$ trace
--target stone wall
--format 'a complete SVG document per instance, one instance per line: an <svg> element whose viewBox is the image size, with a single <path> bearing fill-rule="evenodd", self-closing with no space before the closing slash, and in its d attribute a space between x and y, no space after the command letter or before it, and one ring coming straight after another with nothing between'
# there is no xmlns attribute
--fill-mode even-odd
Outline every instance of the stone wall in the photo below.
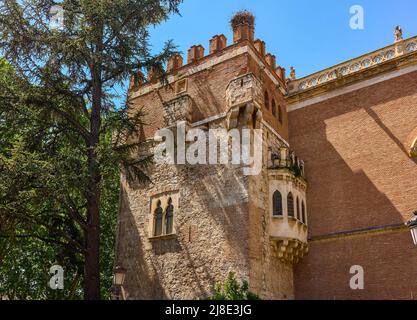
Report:
<svg viewBox="0 0 417 320"><path fill-rule="evenodd" d="M126 289L131 298L140 299L186 299L203 298L209 296L215 283L223 280L230 270L236 272L239 278L248 279L248 253L247 249L248 223L248 208L247 179L240 174L238 170L228 168L188 166L178 167L163 165L155 165L148 171L154 183L146 186L133 186L123 181L123 197L120 221L118 261L127 268ZM174 212L175 236L171 237L152 239L149 233L149 225L152 224L153 215L149 208L152 195L175 190L179 191L179 205Z"/></svg>
<svg viewBox="0 0 417 320"><path fill-rule="evenodd" d="M264 298L275 299L294 299L292 266L280 262L276 254L276 247L270 240L268 229L272 210L269 205L269 191L267 167L268 147L274 145L276 149L283 143L274 132L264 126L264 168L261 175L252 177L244 176L240 167L232 166L177 166L156 164L150 167L148 174L152 180L152 184L142 185L130 184L122 177L122 201L119 216L120 222L117 261L127 268L126 289L131 299L186 299L203 298L209 296L215 284L223 281L230 271L236 272L239 279L249 280L252 290ZM151 228L153 216L151 205L152 200L162 193L178 193L179 205L175 210L175 236L152 238ZM226 123L224 119L210 123L209 128L224 128Z"/></svg>
<svg viewBox="0 0 417 320"><path fill-rule="evenodd" d="M125 288L129 299L186 299L205 298L211 294L215 283L224 281L230 271L236 272L239 279L249 281L252 290L263 298L276 299L294 299L292 265L280 262L277 256L276 248L268 233L271 213L267 167L269 147L277 149L288 141L288 124L284 99L281 91L282 81L278 79L274 68L268 65L264 57L259 55L251 43L243 41L183 67L168 77L171 81L168 86L149 83L130 92L133 104L130 113L142 110L145 114L144 138L151 142L157 129L175 125L177 121L186 121L188 129L195 125L202 128L228 128L228 113L231 107L241 104L237 109L236 125L240 127L250 125L253 114L258 126L263 127L263 156L264 168L259 176L252 177L244 176L241 167L218 165L207 166L169 165L153 164L147 172L153 183L143 185L128 182L123 174L116 261L127 269ZM166 204L167 194L175 194L178 204L174 211L174 235L153 237L152 229L155 200L165 195L162 204ZM265 108L264 91L269 91L269 97L283 110L281 124L270 108ZM176 94L177 82L186 80L186 84L181 83L181 94Z"/></svg>

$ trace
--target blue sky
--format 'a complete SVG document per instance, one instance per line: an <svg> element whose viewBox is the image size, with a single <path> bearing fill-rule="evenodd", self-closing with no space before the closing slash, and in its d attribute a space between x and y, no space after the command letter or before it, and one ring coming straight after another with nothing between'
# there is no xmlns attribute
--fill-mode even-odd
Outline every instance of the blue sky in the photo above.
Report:
<svg viewBox="0 0 417 320"><path fill-rule="evenodd" d="M166 22L151 30L151 43L155 52L159 51L166 40L173 39L185 56L189 47L195 44L202 44L208 52L208 41L213 35L224 33L228 39L228 44L232 44L232 35L229 25L230 17L237 11L243 9L250 10L256 16L256 37L266 41L267 51L276 55L278 64L289 70L289 66L296 66L297 76L301 77L325 68L393 43L393 28L399 23L402 27L405 38L417 35L417 0L314 0L185 0L180 8L181 16L173 16ZM361 5L364 9L364 30L352 30L349 23L351 16L349 10L352 5Z"/></svg>

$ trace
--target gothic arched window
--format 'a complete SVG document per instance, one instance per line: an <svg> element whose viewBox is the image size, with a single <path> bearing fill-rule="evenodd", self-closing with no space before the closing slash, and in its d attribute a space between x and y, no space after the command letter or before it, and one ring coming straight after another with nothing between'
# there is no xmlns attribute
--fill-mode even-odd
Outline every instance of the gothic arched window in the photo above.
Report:
<svg viewBox="0 0 417 320"><path fill-rule="evenodd" d="M306 218L305 205L303 200L301 205L302 207L302 222L306 224Z"/></svg>
<svg viewBox="0 0 417 320"><path fill-rule="evenodd" d="M272 99L272 112L273 116L276 116L277 115L276 104L274 99Z"/></svg>
<svg viewBox="0 0 417 320"><path fill-rule="evenodd" d="M165 218L165 233L168 235L173 233L173 225L174 211L174 207L172 203L172 199L170 198L169 197L168 204L168 205L166 209Z"/></svg>
<svg viewBox="0 0 417 320"><path fill-rule="evenodd" d="M300 204L298 196L296 199L296 218L301 221L301 217Z"/></svg>
<svg viewBox="0 0 417 320"><path fill-rule="evenodd" d="M273 216L281 216L283 215L282 206L282 196L280 192L279 191L275 191L273 195Z"/></svg>
<svg viewBox="0 0 417 320"><path fill-rule="evenodd" d="M265 107L268 111L269 109L269 95L267 91L265 91L264 95L264 99Z"/></svg>
<svg viewBox="0 0 417 320"><path fill-rule="evenodd" d="M282 115L283 117L282 111L282 107L280 106L278 106L278 119L281 124L283 123L283 120Z"/></svg>
<svg viewBox="0 0 417 320"><path fill-rule="evenodd" d="M287 199L287 203L288 217L294 217L294 199L292 194L291 191L288 195Z"/></svg>
<svg viewBox="0 0 417 320"><path fill-rule="evenodd" d="M162 234L163 216L163 210L161 206L161 201L159 200L157 204L157 207L154 212L154 218L155 222L154 227L154 236L161 236Z"/></svg>

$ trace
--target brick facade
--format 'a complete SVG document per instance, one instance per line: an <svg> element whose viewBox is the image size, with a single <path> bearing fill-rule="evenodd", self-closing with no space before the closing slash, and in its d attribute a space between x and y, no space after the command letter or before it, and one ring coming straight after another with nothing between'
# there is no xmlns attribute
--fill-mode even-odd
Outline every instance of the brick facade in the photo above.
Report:
<svg viewBox="0 0 417 320"><path fill-rule="evenodd" d="M417 275L417 251L413 246L409 231L405 228L395 233L387 232L350 237L343 235L328 241L314 241L315 237L341 232L398 224L408 220L411 214L417 207L417 178L416 161L409 156L409 136L417 126L417 71L326 100L289 113L291 144L305 160L309 185L308 195L310 242L311 252L295 269L296 297L302 299L358 299L362 298L381 299L394 298L407 299L416 295L417 285L413 280ZM355 264L363 266L365 273L365 291L352 291L349 286L349 268Z"/></svg>

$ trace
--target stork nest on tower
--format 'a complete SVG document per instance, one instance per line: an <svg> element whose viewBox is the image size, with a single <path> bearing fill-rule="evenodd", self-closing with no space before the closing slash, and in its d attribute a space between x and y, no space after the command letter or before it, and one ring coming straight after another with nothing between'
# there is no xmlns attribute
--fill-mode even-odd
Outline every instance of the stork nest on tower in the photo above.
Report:
<svg viewBox="0 0 417 320"><path fill-rule="evenodd" d="M253 14L246 10L242 10L242 11L237 12L232 18L230 22L231 26L233 29L238 26L243 25L248 25L253 27L255 23L255 18L253 15Z"/></svg>

